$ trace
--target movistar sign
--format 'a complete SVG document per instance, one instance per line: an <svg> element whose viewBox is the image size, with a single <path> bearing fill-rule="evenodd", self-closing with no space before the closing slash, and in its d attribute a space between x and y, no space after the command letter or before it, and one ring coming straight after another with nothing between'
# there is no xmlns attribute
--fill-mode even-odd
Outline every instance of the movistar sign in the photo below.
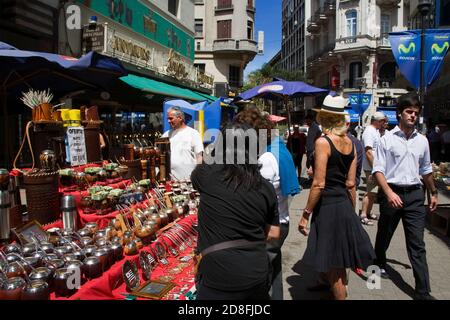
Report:
<svg viewBox="0 0 450 320"><path fill-rule="evenodd" d="M407 47L403 44L401 44L398 46L398 50L400 54L414 54L416 50L416 46L415 46L414 42L410 42L408 46Z"/></svg>
<svg viewBox="0 0 450 320"><path fill-rule="evenodd" d="M407 31L389 33L389 40L392 47L392 51L400 70L404 77L413 85L417 88L420 86L420 72L421 38L421 30L409 30ZM443 60L450 47L450 29L427 29L425 33L425 46L424 51L425 57L424 70L426 87L430 85L438 78L442 66Z"/></svg>
<svg viewBox="0 0 450 320"><path fill-rule="evenodd" d="M433 45L431 47L431 53L434 55L441 55L446 52L449 48L449 42L444 42L442 46L438 46L440 45L437 43L433 43Z"/></svg>

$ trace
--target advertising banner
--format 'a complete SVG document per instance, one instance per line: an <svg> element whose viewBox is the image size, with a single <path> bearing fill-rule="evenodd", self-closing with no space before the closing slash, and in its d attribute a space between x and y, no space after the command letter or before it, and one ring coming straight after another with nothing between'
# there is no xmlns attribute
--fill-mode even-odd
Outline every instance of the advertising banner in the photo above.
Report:
<svg viewBox="0 0 450 320"><path fill-rule="evenodd" d="M420 50L421 46L420 37L420 30L411 30L409 31L398 32L389 34L389 40L391 44L392 51L400 71L403 75L415 88L419 88L420 84Z"/></svg>
<svg viewBox="0 0 450 320"><path fill-rule="evenodd" d="M349 101L349 106L358 114L362 114L366 111L370 104L372 95L370 94L350 94L348 95Z"/></svg>
<svg viewBox="0 0 450 320"><path fill-rule="evenodd" d="M431 30L426 30L425 39L425 46L426 50L425 57L426 62L425 65L425 86L428 87L438 78L441 71L444 59L449 49L450 45L450 29L433 29Z"/></svg>
<svg viewBox="0 0 450 320"><path fill-rule="evenodd" d="M420 87L421 34L421 30L410 30L408 31L389 33L389 38L391 45L392 51L400 71L407 80L416 88ZM427 29L425 32L425 59L424 67L425 87L430 86L439 76L445 56L449 49L450 45L450 29Z"/></svg>

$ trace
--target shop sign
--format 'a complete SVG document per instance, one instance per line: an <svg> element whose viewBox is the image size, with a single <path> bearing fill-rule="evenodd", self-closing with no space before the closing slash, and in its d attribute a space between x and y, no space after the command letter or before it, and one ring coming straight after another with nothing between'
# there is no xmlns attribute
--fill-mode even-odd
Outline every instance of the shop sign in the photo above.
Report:
<svg viewBox="0 0 450 320"><path fill-rule="evenodd" d="M82 49L83 55L91 51L95 51L101 53L105 51L105 47L106 27L101 24L97 24L93 26L84 26L82 33Z"/></svg>
<svg viewBox="0 0 450 320"><path fill-rule="evenodd" d="M72 166L75 166L87 164L87 155L85 142L84 127L68 127L67 132L67 137L69 153L68 157L70 162Z"/></svg>
<svg viewBox="0 0 450 320"><path fill-rule="evenodd" d="M175 78L179 80L183 80L187 78L188 74L188 73L184 64L181 60L179 56L177 55L173 49L172 48L169 52L167 68L166 66L166 72L170 75L174 76Z"/></svg>
<svg viewBox="0 0 450 320"><path fill-rule="evenodd" d="M119 51L120 52L139 59L146 61L150 60L151 56L151 52L150 50L130 41L132 40L126 40L114 34L110 41L111 49L115 51Z"/></svg>
<svg viewBox="0 0 450 320"><path fill-rule="evenodd" d="M213 86L214 82L214 77L201 72L198 72L198 82L212 86Z"/></svg>

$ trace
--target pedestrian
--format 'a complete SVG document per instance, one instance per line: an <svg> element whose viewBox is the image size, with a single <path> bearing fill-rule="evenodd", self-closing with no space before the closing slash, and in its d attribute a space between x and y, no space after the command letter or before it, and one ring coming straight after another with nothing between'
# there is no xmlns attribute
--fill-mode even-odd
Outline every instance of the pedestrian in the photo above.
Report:
<svg viewBox="0 0 450 320"><path fill-rule="evenodd" d="M388 126L389 128L389 119L386 115L384 123L380 128L379 131L380 137L382 137L387 133L389 133Z"/></svg>
<svg viewBox="0 0 450 320"><path fill-rule="evenodd" d="M378 111L373 114L371 118L371 124L367 126L363 133L362 140L364 148L364 152L363 169L365 173L366 181L366 192L363 198L360 218L363 225L373 225L373 222L368 219L376 220L377 216L371 213L378 189L376 182L371 173L373 165L373 161L376 148L380 138L380 134L379 130L384 126L386 119L384 113Z"/></svg>
<svg viewBox="0 0 450 320"><path fill-rule="evenodd" d="M312 173L313 175L312 168L313 161L314 155L315 141L322 135L322 131L319 125L316 121L313 115L310 114L305 117L305 122L308 126L308 129L306 143L306 160L307 174L311 181Z"/></svg>
<svg viewBox="0 0 450 320"><path fill-rule="evenodd" d="M162 137L168 137L170 140L170 147L171 155L170 164L172 177L177 180L188 180L192 172L197 164L202 162L202 154L204 150L202 140L198 131L190 127L185 124L185 117L183 111L177 107L170 107L167 112L167 118L170 125L171 129L164 133Z"/></svg>
<svg viewBox="0 0 450 320"><path fill-rule="evenodd" d="M350 139L354 145L356 150L357 156L357 164L356 169L355 182L356 190L357 190L360 183L361 174L362 170L362 165L364 157L363 146L361 142L350 132L350 127L351 121L350 117L347 113L345 116L346 125L347 129L347 135Z"/></svg>
<svg viewBox="0 0 450 320"><path fill-rule="evenodd" d="M289 135L287 143L287 147L291 154L295 165L297 168L297 174L299 181L302 175L302 164L303 156L306 152L305 148L306 144L306 136L304 133L299 131L299 125L294 125L293 135Z"/></svg>
<svg viewBox="0 0 450 320"><path fill-rule="evenodd" d="M441 138L435 126L433 121L429 120L428 127L426 135L429 144L431 161L433 163L439 164L440 160L441 144Z"/></svg>
<svg viewBox="0 0 450 320"><path fill-rule="evenodd" d="M261 176L256 154L252 155L253 148L248 134L252 132L249 124L227 124L222 132L224 150L221 164L201 164L193 171L191 178L193 186L200 194L200 202L198 216L198 250L202 255L197 274L197 300L269 300L270 264L266 249L266 241L270 241L279 237L279 218L276 194L272 184ZM235 160L240 159L242 163ZM234 160L231 164L230 159Z"/></svg>
<svg viewBox="0 0 450 320"><path fill-rule="evenodd" d="M270 296L272 300L283 300L282 258L282 253L281 249L289 232L289 205L291 198L300 192L300 187L296 175L294 162L291 155L283 142L278 135L271 136L273 124L267 117L255 110L245 110L236 116L236 121L240 123L247 123L257 130L259 138L266 134L268 144L264 151L258 158L258 162L261 166L260 171L262 176L272 184L276 192L278 203L278 209L280 221L280 237L267 243L267 251L271 260L272 268Z"/></svg>
<svg viewBox="0 0 450 320"><path fill-rule="evenodd" d="M441 140L444 156L444 161L446 162L450 162L450 129L446 124L445 129L445 131L443 132L441 136Z"/></svg>
<svg viewBox="0 0 450 320"><path fill-rule="evenodd" d="M400 220L402 220L405 234L407 250L412 267L415 280L415 290L414 299L427 300L435 299L430 294L430 287L425 245L423 238L425 225L426 211L424 203L425 196L422 187L421 177L431 195L429 207L430 211L435 211L437 204L437 190L433 181L429 147L426 138L414 128L422 108L418 95L414 93L409 93L399 97L397 107L397 117L399 124L390 133L382 138L378 147L372 172L381 188L380 199L380 218L378 224L375 247L376 257L375 263L380 267L382 277L388 277L386 270L386 253L393 235Z"/></svg>
<svg viewBox="0 0 450 320"><path fill-rule="evenodd" d="M355 212L356 194L355 180L357 159L355 146L347 135L347 130L344 107L348 105L348 100L340 96L327 96L324 101L317 117L325 136L318 139L315 144L314 167L314 177L309 197L298 227L301 233L309 236L306 250L303 257L303 262L322 274L326 274L335 299L342 300L346 298L346 287L347 279L346 268L364 268L372 261L374 254L368 235L361 225ZM310 233L307 228L308 220L312 214L312 220Z"/></svg>

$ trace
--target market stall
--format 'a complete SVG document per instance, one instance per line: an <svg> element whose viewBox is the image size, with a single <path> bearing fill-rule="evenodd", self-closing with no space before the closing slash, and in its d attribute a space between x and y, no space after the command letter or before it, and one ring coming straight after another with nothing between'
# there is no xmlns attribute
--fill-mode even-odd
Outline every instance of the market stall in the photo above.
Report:
<svg viewBox="0 0 450 320"><path fill-rule="evenodd" d="M440 233L445 236L450 237L450 163L443 162L438 165L433 164L433 176L435 185L438 191L438 206L435 212L430 215L430 221L433 227Z"/></svg>
<svg viewBox="0 0 450 320"><path fill-rule="evenodd" d="M193 299L192 290L194 283L193 250L196 246L196 213L199 197L188 181L159 183L152 183L149 178L144 180L116 178L111 174L121 166L111 163L101 163L60 170L59 192L62 196L60 218L43 226L35 220L13 231L14 238L0 250L0 299L145 299ZM67 170L72 170L73 179L71 184L65 175ZM83 183L75 177L84 176ZM101 179L105 170L109 175ZM70 286L72 276L75 282Z"/></svg>

